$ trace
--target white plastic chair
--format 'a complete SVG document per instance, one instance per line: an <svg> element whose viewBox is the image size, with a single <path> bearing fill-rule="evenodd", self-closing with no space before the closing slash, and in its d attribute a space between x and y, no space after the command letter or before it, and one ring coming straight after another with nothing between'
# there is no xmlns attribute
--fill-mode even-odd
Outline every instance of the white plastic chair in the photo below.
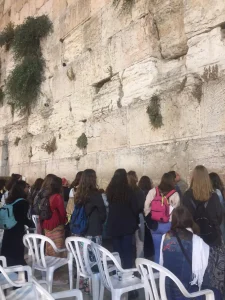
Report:
<svg viewBox="0 0 225 300"><path fill-rule="evenodd" d="M7 269L7 273L9 273L8 275L11 280L18 282L24 282L25 280L24 272L23 271L18 273L16 273L20 267L20 266L9 267L7 268L7 264L6 259L4 256L0 256L0 260L2 268ZM2 273L0 271L0 285L3 290L9 287L9 285Z"/></svg>
<svg viewBox="0 0 225 300"><path fill-rule="evenodd" d="M57 293L49 294L36 280L32 278L32 272L31 267L28 266L24 267L17 267L17 270L26 272L28 280L24 283L19 283L12 281L9 277L7 273L10 272L8 269L3 269L5 268L0 267L0 271L4 277L10 287L15 287L18 289L11 291L9 291L6 297L1 286L0 287L0 299L3 300L39 300L40 298L46 300L63 299L72 297L76 297L79 300L83 300L83 297L81 291L77 290L65 291Z"/></svg>
<svg viewBox="0 0 225 300"><path fill-rule="evenodd" d="M45 256L45 251L46 243L50 244L56 253L61 253L66 251L66 249L58 249L55 244L52 240L42 235L34 234L26 234L23 238L23 243L29 250L31 254L32 262L32 267L33 275L35 270L38 270L42 272L42 278L44 279L43 273L46 273L46 280L48 284L48 290L50 294L52 291L52 287L54 271L59 268L65 265L68 265L69 274L70 290L72 290L73 286L73 257L69 252L67 258L61 258L50 256Z"/></svg>
<svg viewBox="0 0 225 300"><path fill-rule="evenodd" d="M165 282L168 276L177 286L183 295L187 298L195 298L199 296L203 296L204 295L206 300L215 300L213 291L209 290L204 290L192 293L188 292L182 283L174 274L164 267L151 261L145 259L138 258L136 261L136 265L144 280L145 288L145 300L167 300ZM157 270L159 273L159 288L160 294L158 291L153 270Z"/></svg>
<svg viewBox="0 0 225 300"><path fill-rule="evenodd" d="M123 269L119 263L115 256L106 249L96 244L92 243L92 248L97 260L98 267L100 272L102 284L106 288L111 292L112 296L112 300L120 300L122 295L131 291L132 291L144 288L144 281L140 279L132 274L139 271L136 269ZM100 295L99 299L102 300L104 295L104 290L101 285ZM111 266L111 262L113 263L113 267Z"/></svg>
<svg viewBox="0 0 225 300"><path fill-rule="evenodd" d="M88 279L90 284L93 297L93 300L99 300L100 284L99 285L100 278L99 273L93 273L91 268L98 264L96 262L91 262L89 253L92 251L91 246L92 242L89 240L85 238L79 237L70 237L66 239L66 245L67 249L73 256L75 260L76 264L77 270L76 289L79 289L80 278Z"/></svg>

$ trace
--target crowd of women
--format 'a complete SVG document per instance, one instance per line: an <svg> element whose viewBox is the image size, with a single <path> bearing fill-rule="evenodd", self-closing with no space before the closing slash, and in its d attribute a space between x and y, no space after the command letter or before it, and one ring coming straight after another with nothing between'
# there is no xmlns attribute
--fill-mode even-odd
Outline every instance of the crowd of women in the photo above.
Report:
<svg viewBox="0 0 225 300"><path fill-rule="evenodd" d="M39 233L43 234L52 239L58 248L65 248L65 237L72 235L70 227L76 207L84 207L86 216L88 220L87 227L83 235L94 242L100 244L107 244L114 251L120 253L123 269L132 268L136 257L145 257L163 265L177 276L189 291L195 291L205 288L213 289L218 300L224 296L225 274L225 253L224 238L225 226L224 222L225 216L224 189L223 184L217 173L209 173L204 166L197 166L193 172L190 187L183 194L178 184L179 176L174 170L164 174L159 185L155 188L149 177L144 176L139 180L134 170L127 173L124 169L116 170L106 190L98 189L96 171L89 169L78 173L70 188L66 179L62 179L52 174L47 175L45 179L37 179L31 189L19 174L13 174L8 182L0 181L0 196L2 205L12 203L19 199L24 199L13 206L14 215L17 221L17 225L11 229L4 231L1 254L7 258L8 265L25 265L23 239L25 225L32 227L31 215L35 213L35 203L40 195L49 201L50 216L40 223ZM169 279L166 282L168 299L179 300L184 299ZM165 208L165 214L168 206L168 219L161 217L155 217L162 212L157 211L158 199ZM46 255L55 256L57 255L49 244L46 249Z"/></svg>

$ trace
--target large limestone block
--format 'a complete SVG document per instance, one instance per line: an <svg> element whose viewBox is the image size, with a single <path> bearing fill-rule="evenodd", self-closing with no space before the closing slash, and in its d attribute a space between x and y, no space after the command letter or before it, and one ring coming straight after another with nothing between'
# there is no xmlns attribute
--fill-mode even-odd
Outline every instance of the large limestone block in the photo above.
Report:
<svg viewBox="0 0 225 300"><path fill-rule="evenodd" d="M225 83L225 79L223 76L223 78L216 80L212 80L207 83L204 84L204 101L202 104L202 108L203 114L202 118L203 126L202 131L203 129L203 134L206 136L210 134L213 134L217 132L225 132Z"/></svg>
<svg viewBox="0 0 225 300"><path fill-rule="evenodd" d="M30 161L30 148L32 141L32 136L28 136L25 138L24 136L19 142L16 146L14 142L10 143L9 152L9 161L8 159L9 165L13 165L27 163Z"/></svg>
<svg viewBox="0 0 225 300"><path fill-rule="evenodd" d="M159 43L158 38L157 29L154 22L153 15L149 14L144 16L144 17L133 22L127 27L122 30L113 36L108 40L108 44L109 52L111 59L111 64L113 68L113 72L117 72L122 70L128 67L137 62L149 57L160 58Z"/></svg>
<svg viewBox="0 0 225 300"><path fill-rule="evenodd" d="M188 38L199 35L201 33L209 31L213 28L219 25L225 21L225 0L214 0L213 2L210 0L189 0L184 2L184 13L185 31Z"/></svg>
<svg viewBox="0 0 225 300"><path fill-rule="evenodd" d="M113 151L101 152L100 151L97 155L97 162L98 162L96 171L97 173L98 179L98 183L100 188L106 188L112 177L114 172L115 171L117 167L116 160L116 151L118 150Z"/></svg>
<svg viewBox="0 0 225 300"><path fill-rule="evenodd" d="M87 155L85 155L81 156L79 160L79 158L76 158L77 163L77 167L79 171L82 171L86 169L92 169L97 170L98 163L97 158L97 153L89 153L89 151ZM75 176L75 173L74 174Z"/></svg>
<svg viewBox="0 0 225 300"><path fill-rule="evenodd" d="M106 5L112 1L109 0L91 0L91 15L94 15L96 13Z"/></svg>
<svg viewBox="0 0 225 300"><path fill-rule="evenodd" d="M75 86L75 82L70 80L67 75L67 73L68 69L62 66L55 72L53 79L52 85L52 89L53 97L54 102L58 102L58 101L71 95L74 93Z"/></svg>
<svg viewBox="0 0 225 300"><path fill-rule="evenodd" d="M156 185L159 183L163 173L167 172L171 170L175 170L182 175L183 178L186 179L188 175L188 154L189 156L188 147L188 141L181 141L177 142L172 142L162 143L154 145L150 145L143 148L143 174L148 176L153 179L153 183Z"/></svg>
<svg viewBox="0 0 225 300"><path fill-rule="evenodd" d="M123 107L129 105L132 103L139 100L148 100L153 93L154 87L151 87L158 76L158 71L157 60L149 59L149 58L135 64L121 72L121 82L120 87L122 95L121 103Z"/></svg>
<svg viewBox="0 0 225 300"><path fill-rule="evenodd" d="M118 108L121 104L120 102L122 97L121 93L122 93L121 81L118 75L116 75L107 82L98 90L100 88L96 87L96 95L94 96L92 109L94 117L95 116L97 116L103 114L101 113L106 113L106 114L113 110L118 109Z"/></svg>
<svg viewBox="0 0 225 300"><path fill-rule="evenodd" d="M99 151L118 148L123 147L127 145L127 137L126 114L126 110L119 109L121 110L117 110L110 113L112 114L106 115L102 114L100 118L92 118L87 125L88 149L88 151Z"/></svg>
<svg viewBox="0 0 225 300"><path fill-rule="evenodd" d="M73 181L77 172L77 162L72 156L71 158L61 159L53 159L46 161L46 175L50 173L56 174L58 176L62 178L63 177L64 177L71 182Z"/></svg>
<svg viewBox="0 0 225 300"><path fill-rule="evenodd" d="M35 162L23 164L19 165L19 168L18 173L23 175L26 179L27 182L31 185L34 183L37 178L42 178L44 179L47 174L46 173L46 162L44 161L38 161L40 162ZM16 166L13 165L9 167L12 171L11 173L15 172L14 170Z"/></svg>
<svg viewBox="0 0 225 300"><path fill-rule="evenodd" d="M224 41L221 37L221 28L217 27L209 32L198 35L192 38L188 42L189 50L186 59L187 71L193 73L199 73L202 75L204 72L204 68L210 65L218 64L220 70L225 70L225 57L224 59L225 45Z"/></svg>
<svg viewBox="0 0 225 300"><path fill-rule="evenodd" d="M182 56L186 54L188 50L187 42L187 38L185 34L184 21L184 8L182 0L156 0L154 6L155 10L154 15L155 18L160 40L161 50L162 57L166 59L171 59L176 58Z"/></svg>
<svg viewBox="0 0 225 300"><path fill-rule="evenodd" d="M118 149L115 154L116 156L116 169L119 168L125 168L128 173L131 169L132 170L136 171L139 176L143 174L143 150L140 146L140 148L134 148L128 149L130 148L122 149Z"/></svg>
<svg viewBox="0 0 225 300"><path fill-rule="evenodd" d="M91 10L90 3L91 0L76 0L78 1L73 1L73 5L69 6L64 12L64 16L63 14L60 19L61 27L61 38L63 38L68 34L69 34L71 30L74 30L77 26L81 24L85 21L90 17Z"/></svg>
<svg viewBox="0 0 225 300"><path fill-rule="evenodd" d="M190 140L188 149L189 153L189 173L191 174L192 170L196 167L194 166L201 164L208 168L209 171L215 171L219 173L223 173L224 174L225 165L224 150L225 136L223 135L218 135L213 137L213 136L195 140Z"/></svg>
<svg viewBox="0 0 225 300"><path fill-rule="evenodd" d="M60 17L61 13L62 15L63 13L66 9L68 4L66 3L69 1L65 0L54 0L53 3L53 17L54 21L55 19Z"/></svg>
<svg viewBox="0 0 225 300"><path fill-rule="evenodd" d="M49 154L47 151L46 146L50 144L54 137L54 134L46 131L46 132L43 133L32 137L32 142L29 154L30 156L30 160L31 162L35 162L43 160L47 160L53 157L54 158L57 154L57 149L56 151ZM57 136L56 138L56 146L57 144Z"/></svg>
<svg viewBox="0 0 225 300"><path fill-rule="evenodd" d="M34 111L30 116L28 119L27 130L30 134L35 135L41 134L41 133L45 132L45 131L47 127L47 120L43 118L40 114L40 111Z"/></svg>
<svg viewBox="0 0 225 300"><path fill-rule="evenodd" d="M65 39L62 45L63 49L63 61L67 63L72 61L76 59L80 54L81 56L84 47L83 27L81 26L75 30L70 33Z"/></svg>
<svg viewBox="0 0 225 300"><path fill-rule="evenodd" d="M200 114L199 116L200 109L198 101L185 93L183 94L169 93L160 97L162 120L163 124L162 128L154 129L151 124L147 113L146 112L149 102L139 103L128 108L128 132L130 145L134 146L165 141L180 139L187 137L193 137L201 135L200 126Z"/></svg>

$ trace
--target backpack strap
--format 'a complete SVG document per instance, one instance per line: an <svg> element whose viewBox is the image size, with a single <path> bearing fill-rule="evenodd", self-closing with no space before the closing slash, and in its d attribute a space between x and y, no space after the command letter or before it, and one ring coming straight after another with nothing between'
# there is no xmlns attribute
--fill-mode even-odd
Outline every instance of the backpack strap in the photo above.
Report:
<svg viewBox="0 0 225 300"><path fill-rule="evenodd" d="M156 196L160 196L159 188L157 187L155 188L156 192Z"/></svg>
<svg viewBox="0 0 225 300"><path fill-rule="evenodd" d="M168 200L173 194L175 194L177 191L175 189L171 191L165 196Z"/></svg>
<svg viewBox="0 0 225 300"><path fill-rule="evenodd" d="M17 199L14 203L10 204L13 205L23 200L26 200L24 198L21 198Z"/></svg>
<svg viewBox="0 0 225 300"><path fill-rule="evenodd" d="M192 264L191 260L187 254L183 245L178 234L177 233L175 229L174 231L173 231L176 238L178 242L182 252L191 268L192 268Z"/></svg>

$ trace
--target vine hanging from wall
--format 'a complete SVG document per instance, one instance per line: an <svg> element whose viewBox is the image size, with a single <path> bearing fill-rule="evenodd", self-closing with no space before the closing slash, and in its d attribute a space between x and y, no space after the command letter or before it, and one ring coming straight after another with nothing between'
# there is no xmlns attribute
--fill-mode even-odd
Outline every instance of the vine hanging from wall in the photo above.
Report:
<svg viewBox="0 0 225 300"><path fill-rule="evenodd" d="M6 45L5 46L9 45L9 39L10 41L10 48L12 48L16 65L7 78L6 83L5 93L9 99L8 102L15 110L23 114L30 112L31 108L36 102L39 95L44 72L45 62L41 52L40 40L48 35L52 31L53 27L52 23L46 15L38 17L28 17L24 23L14 28L13 25L10 25L14 33L12 41L8 38L9 34L5 34L10 30L6 27L0 35L0 46ZM4 35L6 39L3 39Z"/></svg>

